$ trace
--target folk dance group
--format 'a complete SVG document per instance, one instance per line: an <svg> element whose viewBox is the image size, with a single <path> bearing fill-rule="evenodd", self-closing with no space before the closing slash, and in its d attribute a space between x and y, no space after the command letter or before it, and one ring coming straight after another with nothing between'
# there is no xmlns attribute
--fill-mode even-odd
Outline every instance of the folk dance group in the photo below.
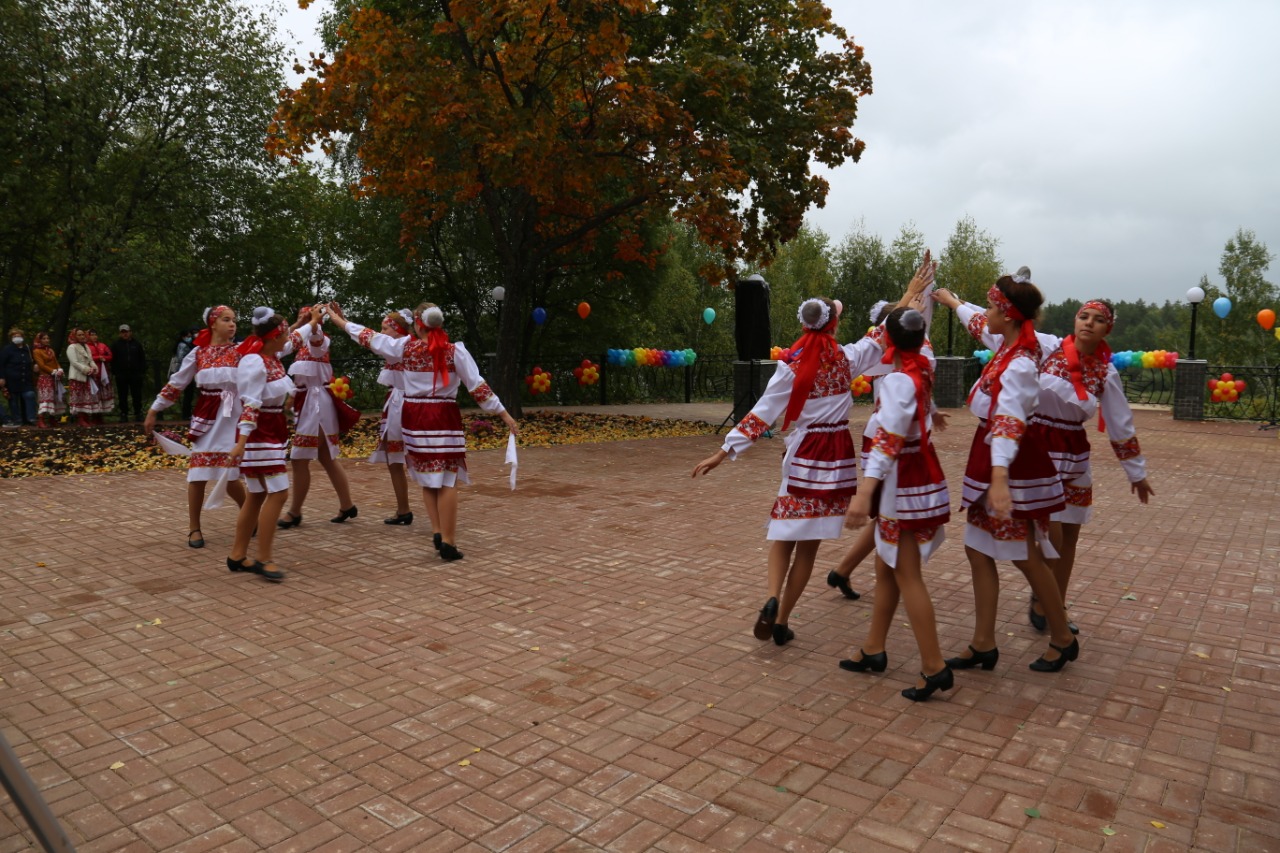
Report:
<svg viewBox="0 0 1280 853"><path fill-rule="evenodd" d="M380 422L379 442L369 461L387 464L397 501L397 513L384 523L403 526L413 522L407 480L421 486L436 549L445 561L463 558L456 544L458 501L456 487L469 482L462 421L456 398L463 384L484 411L502 418L514 435L519 427L481 376L475 362L462 343L449 340L442 311L431 303L388 313L378 332L347 320L336 303L303 308L294 325L268 307L253 310L252 334L236 345L237 316L227 305L210 309L192 349L151 406L143 425L148 436L154 431L157 413L176 403L193 380L200 391L187 434L192 446L188 474L189 547L204 547L201 516L207 483L226 480L226 492L240 507L233 546L225 564L231 572L248 572L277 583L286 577L273 560L274 532L301 525L303 504L310 488L310 460L319 460L338 496L340 512L329 521L340 524L358 516L346 476L338 462L341 436L359 417L327 388L334 376L329 357L330 339L321 326L327 319L386 361L378 381L389 389ZM284 411L291 398L297 416L292 437ZM288 511L281 517L290 486L290 466L294 489ZM256 534L257 558L251 560L247 553ZM280 359L293 354L294 360L287 372Z"/></svg>
<svg viewBox="0 0 1280 853"><path fill-rule="evenodd" d="M889 664L885 642L901 598L920 654L920 679L901 695L916 702L953 687L955 669L995 669L999 656L995 635L999 585L996 561L1012 561L1031 584L1029 620L1036 629L1049 632L1049 647L1029 668L1054 673L1079 656L1078 632L1064 606L1081 526L1090 519L1092 499L1090 448L1085 425L1096 412L1137 497L1145 504L1151 495L1130 409L1105 340L1115 321L1114 308L1104 300L1086 301L1075 317L1073 334L1065 338L1035 332L1034 321L1044 300L1025 267L990 286L985 310L941 289L928 294L936 266L927 255L899 303L860 342L840 346L835 339L841 305L826 298L806 300L797 313L804 332L785 355L755 407L727 436L720 450L694 467L694 478L747 450L779 417L789 427L781 481L769 520L768 597L753 628L756 638L784 645L795 637L789 618L810 577L821 540L839 538L843 526L862 530L839 568L827 580L855 599L847 577L858 561L875 552L875 604L866 640L840 667L851 672L884 672ZM931 398L935 362L927 336L926 298L953 309L971 334L995 353L969 394L968 407L979 420L964 473L962 507L966 512L965 550L971 567L975 604L972 640L961 655L944 659L922 567L942 544L951 512L948 485L930 438L935 420L945 428L945 416L934 409ZM874 408L858 452L849 431L850 381L858 374L876 375Z"/></svg>

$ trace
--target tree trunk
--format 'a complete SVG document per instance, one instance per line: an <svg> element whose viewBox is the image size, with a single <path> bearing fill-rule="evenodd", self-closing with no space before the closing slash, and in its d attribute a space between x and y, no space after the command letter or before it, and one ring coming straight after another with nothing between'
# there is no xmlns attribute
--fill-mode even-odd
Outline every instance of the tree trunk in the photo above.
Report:
<svg viewBox="0 0 1280 853"><path fill-rule="evenodd" d="M60 347L64 347L67 335L69 322L73 308L78 297L78 292L74 280L69 277L54 315L50 343L56 350Z"/></svg>

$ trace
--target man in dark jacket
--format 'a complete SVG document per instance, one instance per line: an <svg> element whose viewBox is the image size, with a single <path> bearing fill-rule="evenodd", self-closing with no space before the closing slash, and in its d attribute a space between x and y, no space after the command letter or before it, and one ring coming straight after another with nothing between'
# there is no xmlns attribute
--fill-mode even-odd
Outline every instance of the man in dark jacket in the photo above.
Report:
<svg viewBox="0 0 1280 853"><path fill-rule="evenodd" d="M112 366L114 373L121 420L127 420L131 396L134 421L142 421L142 410L144 402L142 398L147 366L144 348L133 336L130 326L123 323L119 328L119 339L111 345L112 355Z"/></svg>
<svg viewBox="0 0 1280 853"><path fill-rule="evenodd" d="M0 385L8 399L11 421L4 425L14 427L34 424L36 412L36 394L33 356L22 329L15 327L9 330L9 341L0 351Z"/></svg>

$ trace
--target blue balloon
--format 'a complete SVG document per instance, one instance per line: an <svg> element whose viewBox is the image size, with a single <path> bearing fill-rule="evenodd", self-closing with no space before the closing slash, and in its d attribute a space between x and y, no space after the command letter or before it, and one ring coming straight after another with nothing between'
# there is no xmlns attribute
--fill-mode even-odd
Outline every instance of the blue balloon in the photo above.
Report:
<svg viewBox="0 0 1280 853"><path fill-rule="evenodd" d="M1231 310L1232 304L1230 300L1226 297L1218 297L1213 303L1213 309L1216 315L1220 318L1226 318Z"/></svg>
<svg viewBox="0 0 1280 853"><path fill-rule="evenodd" d="M712 324L717 314L713 308L707 307L702 314L704 322L708 325Z"/></svg>
<svg viewBox="0 0 1280 853"><path fill-rule="evenodd" d="M545 309L541 307L536 307L532 313L532 317L536 325L541 326L546 322L547 317L547 313Z"/></svg>

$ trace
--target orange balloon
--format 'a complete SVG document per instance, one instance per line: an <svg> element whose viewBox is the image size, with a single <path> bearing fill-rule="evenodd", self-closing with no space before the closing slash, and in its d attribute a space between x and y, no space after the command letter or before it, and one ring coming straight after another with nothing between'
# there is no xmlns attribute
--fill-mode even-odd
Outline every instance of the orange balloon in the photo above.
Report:
<svg viewBox="0 0 1280 853"><path fill-rule="evenodd" d="M1276 313L1271 309L1263 309L1258 312L1256 319L1259 325L1265 330L1270 331L1274 327L1276 319Z"/></svg>
<svg viewBox="0 0 1280 853"><path fill-rule="evenodd" d="M591 307L587 302L583 301L578 304L577 308L577 312L581 319L586 319L589 315L591 311Z"/></svg>

